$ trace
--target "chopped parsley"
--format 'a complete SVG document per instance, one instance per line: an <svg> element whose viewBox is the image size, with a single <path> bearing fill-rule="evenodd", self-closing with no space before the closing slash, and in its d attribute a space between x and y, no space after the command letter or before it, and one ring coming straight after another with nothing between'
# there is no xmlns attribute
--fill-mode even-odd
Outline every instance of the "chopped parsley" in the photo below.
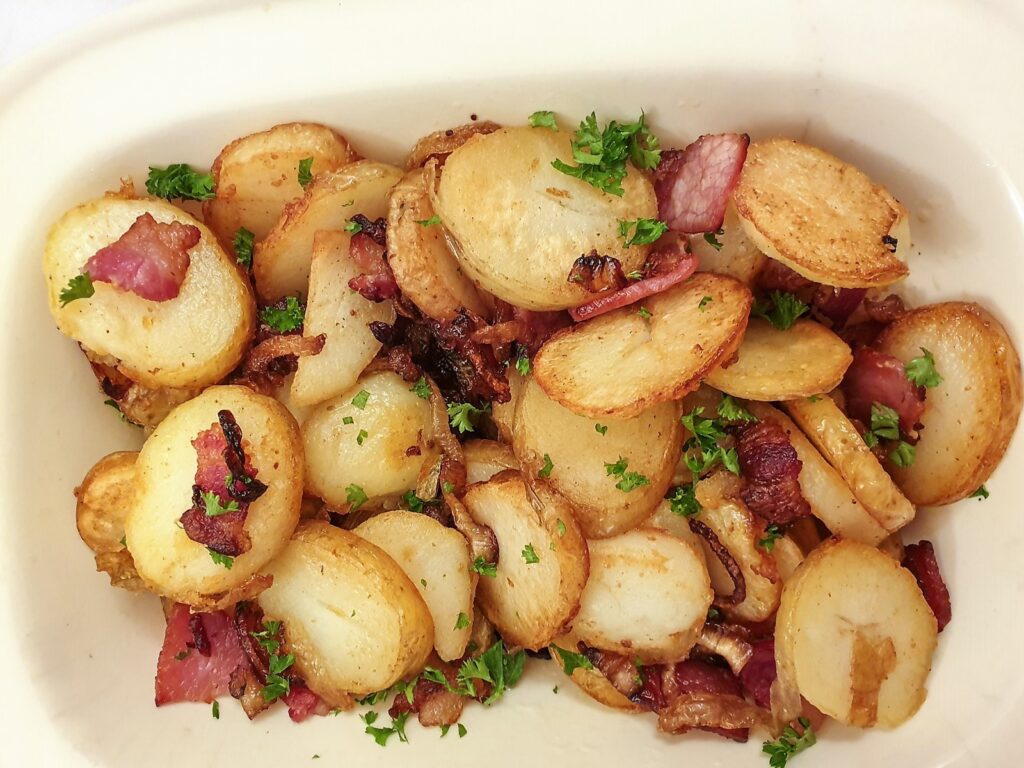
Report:
<svg viewBox="0 0 1024 768"><path fill-rule="evenodd" d="M104 404L109 406L117 412L121 420L121 421L136 427L142 427L142 425L129 419L122 410L120 404L112 399L104 399Z"/></svg>
<svg viewBox="0 0 1024 768"><path fill-rule="evenodd" d="M523 549L521 553L524 561L527 564L535 564L540 562L539 556L536 553L532 543L528 543Z"/></svg>
<svg viewBox="0 0 1024 768"><path fill-rule="evenodd" d="M698 311L702 312L706 311L707 306L713 301L713 297L710 295L703 296L698 305Z"/></svg>
<svg viewBox="0 0 1024 768"><path fill-rule="evenodd" d="M865 444L871 448L877 446L881 440L898 441L897 445L888 454L890 460L897 466L905 468L913 464L916 453L915 447L901 439L898 413L893 409L875 401L872 405L871 411L870 428L863 436Z"/></svg>
<svg viewBox="0 0 1024 768"><path fill-rule="evenodd" d="M410 389L415 394L422 399L429 399L432 393L432 390L425 377L421 376Z"/></svg>
<svg viewBox="0 0 1024 768"><path fill-rule="evenodd" d="M191 650L187 649L177 653L174 657L176 661L182 661L190 656Z"/></svg>
<svg viewBox="0 0 1024 768"><path fill-rule="evenodd" d="M490 694L482 703L488 707L502 697L506 691L515 685L522 676L526 653L521 650L514 653L507 653L503 641L499 640L479 656L468 658L463 662L456 676L456 685L452 684L442 670L432 667L426 667L422 675L424 679L441 685L450 692L464 697L473 698L477 697L476 679L493 686ZM464 731L460 728L460 736L464 735Z"/></svg>
<svg viewBox="0 0 1024 768"><path fill-rule="evenodd" d="M226 569L231 570L234 561L233 557L222 554L208 547L207 548L211 558L214 563L220 565Z"/></svg>
<svg viewBox="0 0 1024 768"><path fill-rule="evenodd" d="M464 612L460 612L458 616L454 626L454 630L459 630L464 629L469 627L471 623L469 617Z"/></svg>
<svg viewBox="0 0 1024 768"><path fill-rule="evenodd" d="M620 478L615 487L621 491L628 492L650 484L649 478L640 473L627 471L628 465L628 460L621 456L615 463L605 463L606 475Z"/></svg>
<svg viewBox="0 0 1024 768"><path fill-rule="evenodd" d="M279 655L273 654L269 656L269 668L266 685L261 690L264 701L268 703L290 693L290 679L282 674L293 665L295 659L293 654Z"/></svg>
<svg viewBox="0 0 1024 768"><path fill-rule="evenodd" d="M399 737L400 742L408 742L408 738L405 732L405 725L410 713L403 712L393 719L391 725L386 727L378 727L373 725L377 718L377 712L371 711L360 716L366 725L365 733L372 736L378 745L385 746L391 736L395 735Z"/></svg>
<svg viewBox="0 0 1024 768"><path fill-rule="evenodd" d="M368 497L362 488L355 484L351 484L346 487L346 499L350 506L350 512L356 511L364 505L368 501Z"/></svg>
<svg viewBox="0 0 1024 768"><path fill-rule="evenodd" d="M642 170L654 169L660 160L659 140L646 126L643 113L636 123L621 124L612 120L602 131L598 125L595 112L591 114L580 123L571 144L573 159L577 165L570 165L559 159L553 160L552 165L556 170L582 180L600 190L621 197L625 193L620 181L627 175L626 162L630 159L636 167Z"/></svg>
<svg viewBox="0 0 1024 768"><path fill-rule="evenodd" d="M556 526L558 531L559 536L562 537L565 535L567 529L563 521L559 517L556 522Z"/></svg>
<svg viewBox="0 0 1024 768"><path fill-rule="evenodd" d="M497 574L497 563L487 562L482 556L478 556L471 565L471 570L483 576L491 578L495 578Z"/></svg>
<svg viewBox="0 0 1024 768"><path fill-rule="evenodd" d="M300 160L298 164L297 177L298 182L304 189L313 181L313 175L311 170L314 158L312 157L308 157Z"/></svg>
<svg viewBox="0 0 1024 768"><path fill-rule="evenodd" d="M435 214L430 217L426 219L420 220L414 220L417 224L424 227L428 227L436 225L441 223L441 219L439 215Z"/></svg>
<svg viewBox="0 0 1024 768"><path fill-rule="evenodd" d="M734 474L739 474L739 466L738 455L735 448L725 448L717 442L727 436L723 424L716 420L703 418L704 406L698 406L680 419L693 436L684 443L683 449L686 453L685 463L695 477L700 477L719 463Z"/></svg>
<svg viewBox="0 0 1024 768"><path fill-rule="evenodd" d="M357 444L361 446L368 435L368 432L364 429L360 429L357 435L356 440Z"/></svg>
<svg viewBox="0 0 1024 768"><path fill-rule="evenodd" d="M460 434L476 431L476 421L480 415L489 411L490 406L487 404L481 409L476 407L469 403L452 403L447 405L447 411L452 429L458 430Z"/></svg>
<svg viewBox="0 0 1024 768"><path fill-rule="evenodd" d="M768 755L770 768L786 768L789 758L802 752L816 743L816 737L809 721L801 716L798 721L803 730L801 735L790 725L786 727L777 741L764 741L762 752Z"/></svg>
<svg viewBox="0 0 1024 768"><path fill-rule="evenodd" d="M741 421L744 422L757 422L758 419L729 395L723 395L717 407L717 413L723 420L733 422Z"/></svg>
<svg viewBox="0 0 1024 768"><path fill-rule="evenodd" d="M448 481L444 481L442 484L442 489L443 493L450 494L454 492L455 488L454 484Z"/></svg>
<svg viewBox="0 0 1024 768"><path fill-rule="evenodd" d="M809 306L790 292L772 291L767 297L763 297L754 302L751 312L753 316L764 318L778 330L788 330L793 326L798 318L809 311Z"/></svg>
<svg viewBox="0 0 1024 768"><path fill-rule="evenodd" d="M758 540L758 544L764 551L769 553L773 550L775 543L783 534L778 525L773 524L768 526L765 531L765 536Z"/></svg>
<svg viewBox="0 0 1024 768"><path fill-rule="evenodd" d="M288 296L285 300L285 306L281 308L276 306L267 306L260 310L260 319L262 323L281 333L287 333L302 327L304 320L304 308L295 296Z"/></svg>
<svg viewBox="0 0 1024 768"><path fill-rule="evenodd" d="M147 192L153 196L168 199L196 200L201 201L215 198L213 175L199 173L186 164L172 164L164 168L150 166L146 186Z"/></svg>
<svg viewBox="0 0 1024 768"><path fill-rule="evenodd" d="M350 219L344 226L343 229L347 232L351 234L356 234L362 232L363 228L361 224L358 222Z"/></svg>
<svg viewBox="0 0 1024 768"><path fill-rule="evenodd" d="M641 218L634 220L619 220L619 234L623 239L625 247L650 244L659 239L668 229L667 223L659 220L648 218Z"/></svg>
<svg viewBox="0 0 1024 768"><path fill-rule="evenodd" d="M61 290L59 296L60 306L63 307L73 301L80 299L89 298L93 296L95 292L94 286L88 271L73 277L72 277L65 288Z"/></svg>
<svg viewBox="0 0 1024 768"><path fill-rule="evenodd" d="M410 510L411 511L419 513L423 511L425 505L434 500L430 499L422 499L416 495L415 491L411 490L402 495L402 499Z"/></svg>
<svg viewBox="0 0 1024 768"><path fill-rule="evenodd" d="M641 306L637 313L641 318L646 320L651 319L652 315L649 310L646 309L646 307Z"/></svg>
<svg viewBox="0 0 1024 768"><path fill-rule="evenodd" d="M684 517L694 517L699 514L702 508L695 496L695 485L692 483L687 485L672 487L665 499L669 501L672 513Z"/></svg>
<svg viewBox="0 0 1024 768"><path fill-rule="evenodd" d="M344 416L342 420L344 425L350 425L354 424L354 420L353 417L349 416Z"/></svg>
<svg viewBox="0 0 1024 768"><path fill-rule="evenodd" d="M254 233L244 227L240 227L236 232L233 239L233 248L237 262L241 265L247 268L252 266L254 243Z"/></svg>
<svg viewBox="0 0 1024 768"><path fill-rule="evenodd" d="M556 645L551 645L549 648L561 663L565 674L571 676L576 669L593 670L594 666L587 657L581 654L563 649Z"/></svg>
<svg viewBox="0 0 1024 768"><path fill-rule="evenodd" d="M457 728L459 739L465 737L467 733L467 729L465 725L461 723L457 723Z"/></svg>
<svg viewBox="0 0 1024 768"><path fill-rule="evenodd" d="M935 387L942 383L943 379L936 369L934 357L930 351L921 347L922 356L910 360L905 366L905 372L908 379L915 385L930 388Z"/></svg>
<svg viewBox="0 0 1024 768"><path fill-rule="evenodd" d="M531 362L524 349L520 349L515 364L515 368L520 375L525 377L531 373Z"/></svg>
<svg viewBox="0 0 1024 768"><path fill-rule="evenodd" d="M370 397L370 393L365 390L361 390L351 401L351 404L355 407L360 410L364 409Z"/></svg>
<svg viewBox="0 0 1024 768"><path fill-rule="evenodd" d="M219 701L215 700L212 702L211 713L213 718L219 720L220 718L220 712Z"/></svg>
<svg viewBox="0 0 1024 768"><path fill-rule="evenodd" d="M703 238L707 243L717 251L720 251L723 246L722 242L717 239L724 234L724 230L721 228L715 232L704 233Z"/></svg>
<svg viewBox="0 0 1024 768"><path fill-rule="evenodd" d="M548 453L544 453L544 465L538 472L538 477L545 478L549 478L553 467L553 463Z"/></svg>
<svg viewBox="0 0 1024 768"><path fill-rule="evenodd" d="M900 441L894 449L889 454L889 458L897 467L906 468L912 465L916 457L916 447L904 441Z"/></svg>
<svg viewBox="0 0 1024 768"><path fill-rule="evenodd" d="M607 433L608 427L599 423L595 423L595 431L603 436Z"/></svg>
<svg viewBox="0 0 1024 768"><path fill-rule="evenodd" d="M530 127L541 127L550 129L557 132L558 128L554 112L547 110L539 110L529 116L528 120Z"/></svg>
<svg viewBox="0 0 1024 768"><path fill-rule="evenodd" d="M204 510L207 517L215 517L240 510L239 502L230 499L226 505L222 505L221 501L218 495L211 491L201 493L201 497L204 505Z"/></svg>
<svg viewBox="0 0 1024 768"><path fill-rule="evenodd" d="M970 494L969 498L976 498L979 500L989 499L990 494L985 485L980 485L974 492Z"/></svg>
<svg viewBox="0 0 1024 768"><path fill-rule="evenodd" d="M643 273L638 270L634 270L626 274L627 280L635 280L633 281L639 280L643 278Z"/></svg>

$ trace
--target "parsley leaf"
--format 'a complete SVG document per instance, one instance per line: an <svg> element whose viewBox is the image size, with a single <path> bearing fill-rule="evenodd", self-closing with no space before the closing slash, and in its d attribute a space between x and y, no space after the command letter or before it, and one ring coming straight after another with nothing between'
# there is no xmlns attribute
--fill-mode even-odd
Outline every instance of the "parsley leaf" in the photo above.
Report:
<svg viewBox="0 0 1024 768"><path fill-rule="evenodd" d="M695 496L695 488L693 483L688 485L672 487L665 499L669 501L671 510L674 514L686 517L693 517L699 514L702 508Z"/></svg>
<svg viewBox="0 0 1024 768"><path fill-rule="evenodd" d="M595 423L595 431L601 435L605 435L608 431L608 427L599 423Z"/></svg>
<svg viewBox="0 0 1024 768"><path fill-rule="evenodd" d="M350 219L344 226L343 229L351 234L356 234L362 232L363 228L361 224L358 222Z"/></svg>
<svg viewBox="0 0 1024 768"><path fill-rule="evenodd" d="M571 144L575 167L557 159L552 162L552 166L561 172L582 180L607 193L621 197L625 193L620 183L627 173L626 162L630 159L638 169L654 169L660 160L659 143L657 137L647 128L643 114L636 123L622 124L612 121L601 131L594 112L580 123Z"/></svg>
<svg viewBox="0 0 1024 768"><path fill-rule="evenodd" d="M905 441L900 441L896 447L889 454L889 459L897 466L903 468L909 467L913 464L916 457L916 448Z"/></svg>
<svg viewBox="0 0 1024 768"><path fill-rule="evenodd" d="M368 432L364 429L360 429L356 439L357 444L361 446L363 443L366 437L368 437Z"/></svg>
<svg viewBox="0 0 1024 768"><path fill-rule="evenodd" d="M767 527L765 531L765 536L758 541L758 546L762 548L764 551L769 553L773 550L775 543L783 534L778 525L772 524Z"/></svg>
<svg viewBox="0 0 1024 768"><path fill-rule="evenodd" d="M222 505L219 496L210 490L209 492L202 492L201 496L205 509L206 516L211 517L215 517L240 510L239 502L230 499L226 505Z"/></svg>
<svg viewBox="0 0 1024 768"><path fill-rule="evenodd" d="M457 725L458 734L460 739L464 737L467 733L467 729L465 725L460 722Z"/></svg>
<svg viewBox="0 0 1024 768"><path fill-rule="evenodd" d="M342 420L344 425L349 425L354 424L354 420L353 417L349 416L344 416Z"/></svg>
<svg viewBox="0 0 1024 768"><path fill-rule="evenodd" d="M619 235L623 238L625 247L650 244L659 239L668 229L667 223L659 220L648 218L641 218L634 220L619 220Z"/></svg>
<svg viewBox="0 0 1024 768"><path fill-rule="evenodd" d="M525 662L525 652L520 650L513 654L509 654L504 647L503 641L499 640L479 656L467 659L462 665L458 673L458 679L465 689L473 690L472 696L476 695L475 687L471 681L479 680L492 684L492 690L489 696L481 702L488 707L496 701L521 678Z"/></svg>
<svg viewBox="0 0 1024 768"><path fill-rule="evenodd" d="M722 242L718 240L718 236L724 235L724 230L721 228L715 232L704 233L703 238L709 245L713 247L716 251L720 251L723 246Z"/></svg>
<svg viewBox="0 0 1024 768"><path fill-rule="evenodd" d="M716 420L703 417L704 408L700 405L680 420L693 436L684 443L685 463L695 477L699 477L718 464L735 474L739 474L738 454L734 448L726 448L720 445L718 441L726 437L724 425Z"/></svg>
<svg viewBox="0 0 1024 768"><path fill-rule="evenodd" d="M571 676L577 668L588 670L594 669L593 665L587 657L581 654L563 649L556 645L550 645L550 649L561 663L565 674Z"/></svg>
<svg viewBox="0 0 1024 768"><path fill-rule="evenodd" d="M433 226L441 223L441 219L439 215L435 214L430 217L426 219L422 220L415 220L415 222L421 226L426 227Z"/></svg>
<svg viewBox="0 0 1024 768"><path fill-rule="evenodd" d="M359 509L368 501L368 497L362 488L355 484L351 484L346 487L346 500L351 505L349 511L353 512Z"/></svg>
<svg viewBox="0 0 1024 768"><path fill-rule="evenodd" d="M260 321L266 325L281 333L287 333L302 327L304 320L304 308L295 296L287 296L284 308L273 306L264 307L260 312Z"/></svg>
<svg viewBox="0 0 1024 768"><path fill-rule="evenodd" d="M768 755L770 768L786 768L789 758L802 752L816 743L816 737L809 721L802 716L798 721L803 730L802 734L798 733L791 725L786 727L777 741L767 741L763 743L762 752Z"/></svg>
<svg viewBox="0 0 1024 768"><path fill-rule="evenodd" d="M757 422L758 419L729 395L723 395L717 407L717 413L723 420L733 422L739 421L748 422Z"/></svg>
<svg viewBox="0 0 1024 768"><path fill-rule="evenodd" d="M82 274L72 277L65 288L61 290L59 296L60 306L63 307L75 300L92 297L95 292L91 277L87 271Z"/></svg>
<svg viewBox="0 0 1024 768"><path fill-rule="evenodd" d="M565 524L559 517L556 521L556 526L560 537L564 536L567 530Z"/></svg>
<svg viewBox="0 0 1024 768"><path fill-rule="evenodd" d="M392 735L398 735L400 742L408 742L408 738L405 732L405 725L410 713L408 712L403 712L393 719L391 725L386 727L378 727L373 725L377 718L377 713L372 711L361 716L366 726L364 733L372 736L377 744L381 746L385 746Z"/></svg>
<svg viewBox="0 0 1024 768"><path fill-rule="evenodd" d="M535 564L540 562L539 556L536 553L532 543L528 543L523 549L521 553L524 561L527 564Z"/></svg>
<svg viewBox="0 0 1024 768"><path fill-rule="evenodd" d="M978 500L989 499L990 494L985 485L980 485L974 492L970 494L969 498L977 498Z"/></svg>
<svg viewBox="0 0 1024 768"><path fill-rule="evenodd" d="M212 702L211 713L213 718L220 720L220 712L219 701L215 700Z"/></svg>
<svg viewBox="0 0 1024 768"><path fill-rule="evenodd" d="M458 616L454 626L454 630L459 630L464 629L469 627L471 622L468 616L464 612L460 612Z"/></svg>
<svg viewBox="0 0 1024 768"><path fill-rule="evenodd" d="M516 369L519 374L524 377L530 374L531 370L531 362L524 349L520 349L520 352L516 359L515 366Z"/></svg>
<svg viewBox="0 0 1024 768"><path fill-rule="evenodd" d="M220 553L208 547L207 549L213 562L224 567L226 569L230 571L233 565L234 558Z"/></svg>
<svg viewBox="0 0 1024 768"><path fill-rule="evenodd" d="M191 652L189 649L186 649L174 655L175 660L179 661L183 661L184 659L189 657Z"/></svg>
<svg viewBox="0 0 1024 768"><path fill-rule="evenodd" d="M489 411L489 404L486 404L483 409L477 408L469 403L452 403L447 405L447 411L452 429L458 430L460 434L475 431L477 418L482 414Z"/></svg>
<svg viewBox="0 0 1024 768"><path fill-rule="evenodd" d="M550 129L557 132L558 128L554 112L547 110L541 110L535 112L529 116L528 120L530 127L542 127Z"/></svg>
<svg viewBox="0 0 1024 768"><path fill-rule="evenodd" d="M905 372L908 379L915 385L930 388L935 387L942 383L943 379L935 368L935 361L931 352L921 346L922 356L910 360L905 366Z"/></svg>
<svg viewBox="0 0 1024 768"><path fill-rule="evenodd" d="M409 390L413 392L422 399L429 399L432 393L432 389L423 376L421 376Z"/></svg>
<svg viewBox="0 0 1024 768"><path fill-rule="evenodd" d="M429 500L420 499L413 489L405 493L402 497L403 502L406 504L409 510L418 513L423 511L424 504Z"/></svg>
<svg viewBox="0 0 1024 768"><path fill-rule="evenodd" d="M703 296L698 305L698 311L702 312L706 311L707 306L713 301L713 297L710 295Z"/></svg>
<svg viewBox="0 0 1024 768"><path fill-rule="evenodd" d="M493 563L485 561L482 556L478 556L472 564L471 569L478 574L491 578L495 578L497 565Z"/></svg>
<svg viewBox="0 0 1024 768"><path fill-rule="evenodd" d="M780 291L772 291L768 297L764 297L754 302L751 312L753 316L764 318L776 328L780 330L788 330L793 326L798 318L809 311L809 306L797 298L794 294Z"/></svg>
<svg viewBox="0 0 1024 768"><path fill-rule="evenodd" d="M298 164L297 178L299 183L304 189L312 182L313 176L311 169L314 158L312 157L308 157L300 160Z"/></svg>
<svg viewBox="0 0 1024 768"><path fill-rule="evenodd" d="M254 233L244 227L240 227L236 232L233 239L233 249L238 263L247 268L251 267L252 263L254 244Z"/></svg>
<svg viewBox="0 0 1024 768"><path fill-rule="evenodd" d="M196 200L201 201L215 197L213 178L211 174L202 174L195 171L188 164L172 164L164 168L150 166L146 186L147 192L153 196L168 199Z"/></svg>
<svg viewBox="0 0 1024 768"><path fill-rule="evenodd" d="M538 472L538 477L546 478L550 477L551 472L553 468L553 463L548 453L544 453L544 465Z"/></svg>
<svg viewBox="0 0 1024 768"><path fill-rule="evenodd" d="M365 390L360 390L360 392L352 399L351 404L360 410L364 410L367 403L370 397L370 393Z"/></svg>
<svg viewBox="0 0 1024 768"><path fill-rule="evenodd" d="M646 309L646 307L641 306L637 313L641 318L646 320L651 319L652 315L649 310Z"/></svg>
<svg viewBox="0 0 1024 768"><path fill-rule="evenodd" d="M897 440L900 438L899 423L899 415L894 409L876 402L871 406L870 431L877 439Z"/></svg>
<svg viewBox="0 0 1024 768"><path fill-rule="evenodd" d="M448 481L444 481L442 484L442 491L446 494L450 494L454 492L455 488L454 484Z"/></svg>
<svg viewBox="0 0 1024 768"><path fill-rule="evenodd" d="M639 472L627 472L628 460L620 456L617 462L613 463L605 463L606 472L608 476L615 476L620 478L615 487L621 491L628 492L650 484L649 479Z"/></svg>

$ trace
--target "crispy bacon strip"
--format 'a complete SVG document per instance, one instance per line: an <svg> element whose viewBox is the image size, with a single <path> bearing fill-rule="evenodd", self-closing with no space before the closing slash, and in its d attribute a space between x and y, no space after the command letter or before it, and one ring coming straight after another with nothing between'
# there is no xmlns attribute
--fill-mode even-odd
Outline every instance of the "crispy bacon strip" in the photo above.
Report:
<svg viewBox="0 0 1024 768"><path fill-rule="evenodd" d="M923 540L915 544L906 545L903 564L915 577L929 606L936 618L939 633L947 626L952 617L950 596L939 567L933 545L930 541Z"/></svg>
<svg viewBox="0 0 1024 768"><path fill-rule="evenodd" d="M237 668L249 664L240 645L229 616L223 611L209 613L191 614L188 605L176 604L170 610L164 641L158 660L155 684L155 698L157 706L180 701L210 701L229 692L232 675Z"/></svg>
<svg viewBox="0 0 1024 768"><path fill-rule="evenodd" d="M364 230L352 236L350 244L350 255L355 264L362 270L362 274L350 280L348 284L351 289L357 291L366 299L378 303L387 299L399 297L399 287L390 266L385 259L386 241L382 242L385 224L381 218L377 222L369 223L369 230L364 224Z"/></svg>
<svg viewBox="0 0 1024 768"><path fill-rule="evenodd" d="M393 720L404 712L416 713L420 724L425 727L452 725L458 722L462 714L465 701L463 697L448 690L442 684L419 677L413 689L412 703L403 691L398 693L388 711ZM457 670L452 664L442 663L438 668L443 672L450 686L458 687Z"/></svg>
<svg viewBox="0 0 1024 768"><path fill-rule="evenodd" d="M852 363L846 373L842 383L842 389L846 397L846 410L849 415L867 425L871 425L871 407L876 402L894 409L899 415L900 429L907 436L916 438L916 428L924 411L924 389L915 385L907 378L903 363L894 357L882 353L870 347L862 347L855 352Z"/></svg>
<svg viewBox="0 0 1024 768"><path fill-rule="evenodd" d="M190 264L189 250L198 244L202 234L197 227L176 221L167 223L157 222L149 212L139 216L126 232L115 242L99 250L86 263L84 269L94 282L105 282L149 300L164 301L177 297Z"/></svg>
<svg viewBox="0 0 1024 768"><path fill-rule="evenodd" d="M737 448L742 477L746 481L741 492L741 497L751 511L773 524L787 524L797 519L811 514L810 506L802 494L799 481L802 464L785 431L779 424L771 421L763 421L746 425L738 433Z"/></svg>
<svg viewBox="0 0 1024 768"><path fill-rule="evenodd" d="M673 231L691 234L717 231L723 224L727 202L739 178L746 156L750 140L746 134L702 135L683 150L669 150L661 153L661 161L655 172L655 190L659 205L659 217Z"/></svg>
<svg viewBox="0 0 1024 768"><path fill-rule="evenodd" d="M738 742L745 742L749 734L749 727L767 722L767 715L743 700L741 684L728 668L714 665L708 662L691 658L675 664L671 671L671 693L666 707L659 714L659 730L682 734L694 726Z"/></svg>

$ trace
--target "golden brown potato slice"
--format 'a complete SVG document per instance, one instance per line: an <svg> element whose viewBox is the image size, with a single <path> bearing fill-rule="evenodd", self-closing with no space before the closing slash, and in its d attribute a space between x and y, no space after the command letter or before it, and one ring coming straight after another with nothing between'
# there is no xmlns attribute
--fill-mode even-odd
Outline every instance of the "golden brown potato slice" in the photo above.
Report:
<svg viewBox="0 0 1024 768"><path fill-rule="evenodd" d="M456 254L465 273L482 288L506 302L532 310L558 310L580 305L591 297L580 285L567 281L575 259L596 249L599 254L618 258L625 273L642 268L649 247L643 246L625 247L618 221L657 217L657 202L649 178L634 169L622 181L624 196L609 195L582 181L555 170L550 163L557 158L572 163L569 133L519 126L472 137L447 158L433 200L435 209L460 248Z"/></svg>
<svg viewBox="0 0 1024 768"><path fill-rule="evenodd" d="M305 451L307 492L320 497L336 509L346 509L349 505L375 507L386 497L396 496L416 487L421 468L434 462L439 453L433 430L430 403L410 390L410 385L393 372L378 372L362 376L351 389L336 398L319 404L301 426Z"/></svg>
<svg viewBox="0 0 1024 768"><path fill-rule="evenodd" d="M284 547L298 520L302 496L303 469L300 437L294 419L279 402L240 386L216 386L175 409L147 439L138 458L135 500L125 522L126 542L140 575L157 594L200 608L212 607L242 588ZM241 429L247 458L268 490L249 507L244 529L251 541L251 549L234 558L229 567L213 561L207 547L190 539L179 523L181 517L192 505L192 491L197 469L197 453L191 441L218 421L219 410L230 410Z"/></svg>
<svg viewBox="0 0 1024 768"><path fill-rule="evenodd" d="M903 260L910 247L909 216L906 210L885 188L873 183L863 172L820 149L790 139L776 138L751 144L740 179L733 194L733 202L749 238L758 249L816 283L844 287L874 287L892 284L910 274Z"/></svg>
<svg viewBox="0 0 1024 768"><path fill-rule="evenodd" d="M576 613L589 570L587 547L568 502L541 487L537 489L538 508L533 505L525 481L520 473L511 470L499 474L484 483L471 486L462 500L474 521L490 528L496 537L499 552L495 576L482 576L478 584L478 601L485 614L507 643L535 650L547 646L565 627Z"/></svg>
<svg viewBox="0 0 1024 768"><path fill-rule="evenodd" d="M648 711L633 702L616 688L598 668L586 669L578 666L573 672L570 678L588 697L601 704L619 711L634 714L639 714ZM579 653L579 640L572 632L553 639L552 645L564 650L574 653ZM557 663L559 659L556 651L551 652L552 657Z"/></svg>
<svg viewBox="0 0 1024 768"><path fill-rule="evenodd" d="M879 550L853 541L831 540L811 553L785 587L776 623L776 659L784 674L792 674L800 694L818 709L845 724L864 728L879 725L890 728L900 725L915 713L926 696L925 686L937 640L937 623L912 574Z"/></svg>
<svg viewBox="0 0 1024 768"><path fill-rule="evenodd" d="M784 429L802 464L799 479L802 494L808 502L815 517L822 521L833 534L874 546L878 544L890 534L857 498L841 476L823 457L791 420L779 410L767 404L751 402L748 409L761 421L775 421Z"/></svg>
<svg viewBox="0 0 1024 768"><path fill-rule="evenodd" d="M298 179L299 162L312 157L311 171L314 175L335 170L359 158L340 134L325 126L313 123L287 123L237 139L225 147L215 160L211 170L215 183L216 197L203 203L203 218L223 243L231 243L238 229L243 227L251 231L257 240L262 240L279 220L285 204L304 195Z"/></svg>
<svg viewBox="0 0 1024 768"><path fill-rule="evenodd" d="M801 398L830 391L838 385L852 361L852 354L848 345L833 332L814 320L807 319L799 320L788 330L779 330L762 318L751 318L737 353L738 359L709 373L707 382L713 387L736 397L766 402Z"/></svg>
<svg viewBox="0 0 1024 768"><path fill-rule="evenodd" d="M486 481L495 475L509 469L520 469L519 463L516 458L514 453L508 445L494 441L477 439L468 441L463 444L464 459L467 475L467 483L471 484Z"/></svg>
<svg viewBox="0 0 1024 768"><path fill-rule="evenodd" d="M432 649L434 635L431 614L410 579L389 555L359 535L319 521L302 521L287 546L264 570L273 577L273 585L257 598L267 619L283 621L284 649L295 656L294 669L329 705L346 699L347 694L364 695L381 690L422 669Z"/></svg>
<svg viewBox="0 0 1024 768"><path fill-rule="evenodd" d="M822 455L839 473L862 506L890 533L898 530L913 520L916 512L914 505L906 498L872 452L854 426L830 397L821 397L816 400L811 398L784 402L785 409Z"/></svg>
<svg viewBox="0 0 1024 768"><path fill-rule="evenodd" d="M388 191L401 179L402 171L392 166L364 159L345 166L339 170L318 175L307 187L302 198L287 205L281 218L264 240L256 244L253 263L253 275L258 296L267 304L288 295L307 296L314 236L320 230L344 231L345 226L354 215L361 214L372 220L386 216Z"/></svg>
<svg viewBox="0 0 1024 768"><path fill-rule="evenodd" d="M427 515L403 510L383 512L358 525L353 532L380 548L395 560L419 592L430 612L433 622L433 644L440 658L448 662L462 657L469 642L477 577L470 569L470 551L465 539L456 529L446 527Z"/></svg>
<svg viewBox="0 0 1024 768"><path fill-rule="evenodd" d="M645 663L675 662L685 658L694 644L705 621L713 596L707 570L697 546L663 531L641 528L610 538L587 542L591 555L591 570L572 629L572 634L589 646L641 659Z"/></svg>
<svg viewBox="0 0 1024 768"><path fill-rule="evenodd" d="M692 252L699 260L699 271L716 273L733 277L752 287L768 259L753 243L747 235L737 215L734 204L730 201L726 208L722 234L692 235L689 239Z"/></svg>
<svg viewBox="0 0 1024 768"><path fill-rule="evenodd" d="M747 324L752 297L749 290L735 279L712 274L698 274L686 282L649 298L643 302L651 317L641 317L636 306L628 306L558 332L545 343L533 361L534 376L550 397L575 413L596 418L612 415L625 419L665 400L676 400L697 387L701 379L732 355L740 342ZM707 295L713 298L701 310L700 305Z"/></svg>
<svg viewBox="0 0 1024 768"><path fill-rule="evenodd" d="M907 362L922 355L922 347L933 354L936 370L944 380L937 386L928 389L915 461L907 468L892 467L892 474L903 491L915 504L932 506L951 503L969 495L987 480L1003 456L1017 424L1021 409L1021 372L1018 354L1000 323L984 309L973 303L951 302L917 308L890 325L878 340L878 350Z"/></svg>
<svg viewBox="0 0 1024 768"><path fill-rule="evenodd" d="M291 396L298 405L311 405L335 397L352 387L363 370L373 359L382 346L368 327L371 322L395 323L394 304L390 301L377 303L368 300L348 287L348 281L361 273L349 255L350 235L346 232L320 231L314 237L308 300L302 334L307 337L325 336L324 348L316 355L300 357L292 386Z"/></svg>
<svg viewBox="0 0 1024 768"><path fill-rule="evenodd" d="M681 448L683 428L679 422L680 410L678 404L671 402L658 404L630 418L605 418L600 424L591 418L577 415L550 399L532 375L526 381L518 401L512 445L524 471L548 484L572 504L581 528L588 539L612 536L632 528L649 515L662 500L672 480L675 462ZM635 483L627 483L624 474L611 475L606 468L623 459L629 461L626 471L643 476Z"/></svg>
<svg viewBox="0 0 1024 768"><path fill-rule="evenodd" d="M124 375L150 389L173 388L201 388L220 381L237 366L252 337L255 321L255 308L247 281L238 271L234 259L224 251L211 231L180 209L164 201L107 196L81 205L66 213L50 230L43 259L50 309L59 329L97 357L109 356ZM200 228L201 241L189 251L190 265L177 297L166 301L151 301L103 282L94 282L95 295L60 306L60 293L98 250L116 241L146 212L160 223L179 222Z"/></svg>
<svg viewBox="0 0 1024 768"><path fill-rule="evenodd" d="M411 300L422 312L435 319L450 320L464 307L480 316L488 315L488 309L472 281L465 276L457 260L448 247L443 226L435 218L435 213L430 202L422 168L407 173L389 194L387 238L388 248L388 262L405 297Z"/></svg>

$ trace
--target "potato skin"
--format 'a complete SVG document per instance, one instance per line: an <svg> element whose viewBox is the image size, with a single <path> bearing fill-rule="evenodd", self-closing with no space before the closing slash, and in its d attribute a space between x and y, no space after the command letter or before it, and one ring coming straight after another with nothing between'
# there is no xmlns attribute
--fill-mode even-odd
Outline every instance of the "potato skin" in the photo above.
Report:
<svg viewBox="0 0 1024 768"><path fill-rule="evenodd" d="M80 485L75 490L76 502L76 525L81 539L95 554L117 552L124 548L120 541L124 536L124 522L134 498L135 466L139 453L134 451L111 453L99 460L88 472Z"/></svg>

